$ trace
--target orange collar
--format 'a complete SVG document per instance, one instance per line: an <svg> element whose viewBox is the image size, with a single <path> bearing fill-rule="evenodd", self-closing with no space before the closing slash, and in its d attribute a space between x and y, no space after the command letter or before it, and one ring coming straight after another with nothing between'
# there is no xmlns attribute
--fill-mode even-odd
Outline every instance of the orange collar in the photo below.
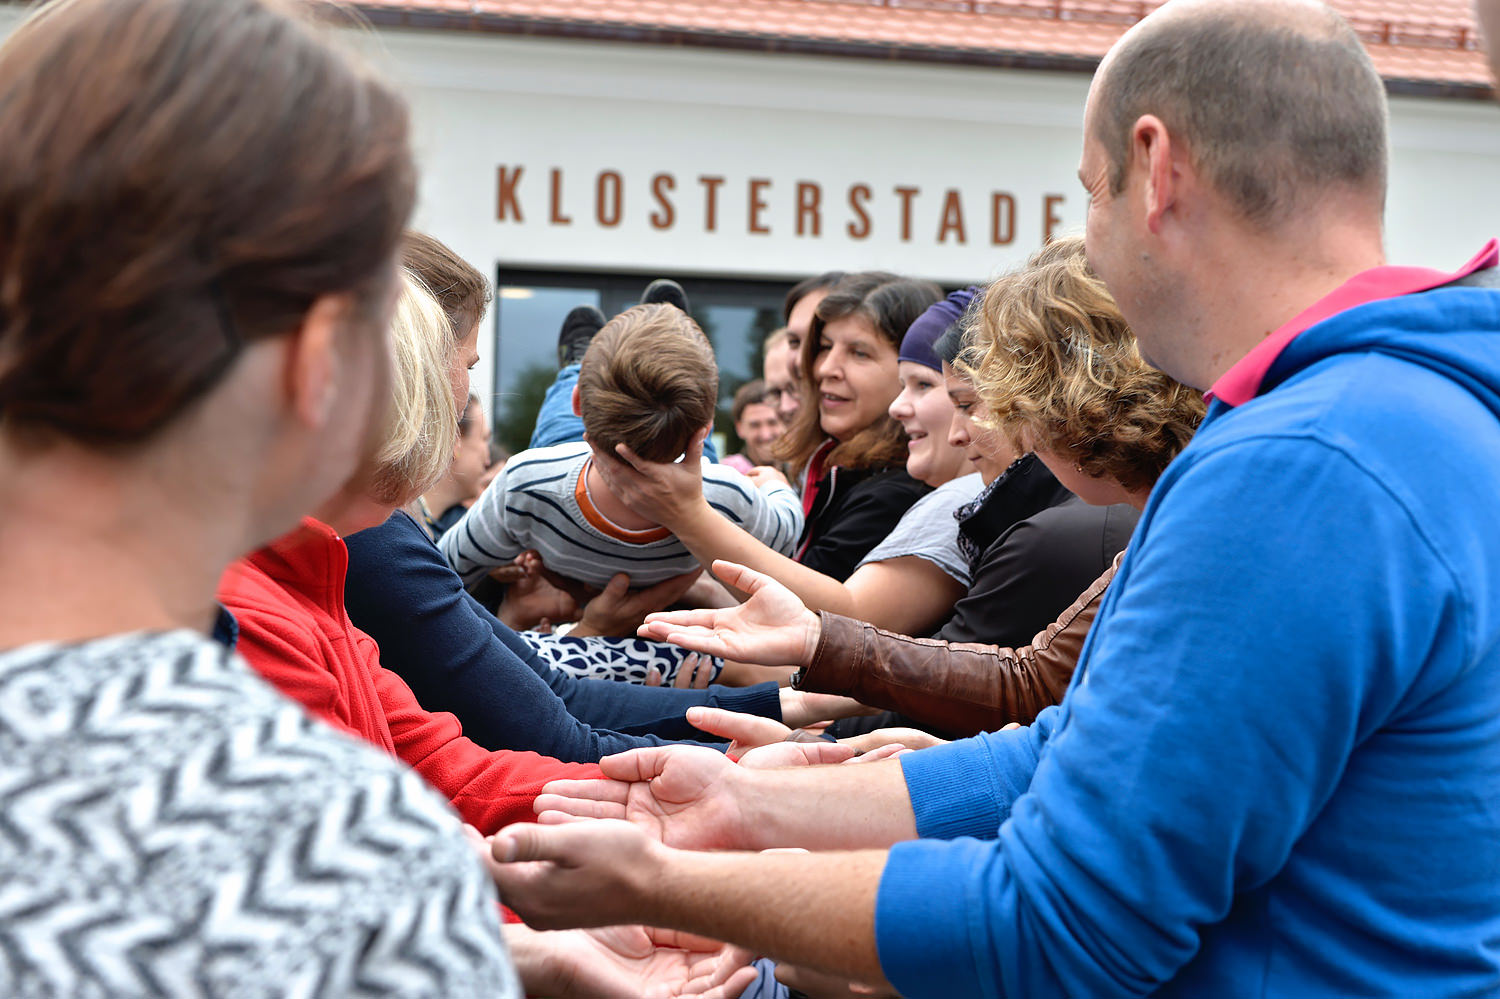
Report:
<svg viewBox="0 0 1500 999"><path fill-rule="evenodd" d="M587 487L587 475L592 463L592 456L581 467L575 487L575 500L580 511L588 524L606 536L624 543L642 545L663 540L672 536L668 529L660 526L643 530L629 530L615 523L599 510L592 500Z"/></svg>

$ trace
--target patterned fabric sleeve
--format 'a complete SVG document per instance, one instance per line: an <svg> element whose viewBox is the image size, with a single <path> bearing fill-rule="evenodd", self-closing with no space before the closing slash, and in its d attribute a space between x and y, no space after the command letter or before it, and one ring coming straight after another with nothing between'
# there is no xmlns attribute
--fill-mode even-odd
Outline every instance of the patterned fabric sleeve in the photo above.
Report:
<svg viewBox="0 0 1500 999"><path fill-rule="evenodd" d="M450 809L411 772L381 753L330 729L275 692L226 649L189 632L108 638L75 646L35 645L0 654L0 995L384 995L515 999L520 993L501 939L494 889Z"/></svg>
<svg viewBox="0 0 1500 999"><path fill-rule="evenodd" d="M683 660L688 654L687 650L671 644L640 639L592 636L582 637L524 632L523 636L536 650L543 662L577 677L643 684L652 666L661 672L664 686L672 685ZM723 668L723 660L711 656L712 680L716 680Z"/></svg>

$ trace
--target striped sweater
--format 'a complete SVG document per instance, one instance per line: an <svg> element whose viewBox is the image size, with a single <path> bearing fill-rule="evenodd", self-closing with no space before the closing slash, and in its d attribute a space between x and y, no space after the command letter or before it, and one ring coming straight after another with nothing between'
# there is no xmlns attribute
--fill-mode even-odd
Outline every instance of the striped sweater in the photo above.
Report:
<svg viewBox="0 0 1500 999"><path fill-rule="evenodd" d="M634 587L648 586L692 570L698 563L679 540L664 528L642 531L625 530L605 517L590 499L583 473L593 452L586 443L575 442L529 450L513 457L470 510L441 540L442 552L467 585L529 548L539 552L546 567L560 575L602 588L615 573L627 572ZM759 489L734 468L703 462L703 492L710 506L771 548L790 556L803 527L801 500L785 484Z"/></svg>

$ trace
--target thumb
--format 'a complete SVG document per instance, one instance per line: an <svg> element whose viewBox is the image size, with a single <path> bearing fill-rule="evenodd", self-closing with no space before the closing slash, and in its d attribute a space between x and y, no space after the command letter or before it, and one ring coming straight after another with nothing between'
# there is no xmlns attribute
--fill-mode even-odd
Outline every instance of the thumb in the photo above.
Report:
<svg viewBox="0 0 1500 999"><path fill-rule="evenodd" d="M747 748L784 740L789 731L785 725L767 718L716 708L696 706L686 710L686 717L690 724L702 731L728 739Z"/></svg>
<svg viewBox="0 0 1500 999"><path fill-rule="evenodd" d="M629 590L630 578L628 574L621 572L612 576L600 595L607 595L618 601L624 597Z"/></svg>
<svg viewBox="0 0 1500 999"><path fill-rule="evenodd" d="M716 559L712 562L711 569L714 575L725 585L751 596L773 580L768 576L740 564L729 561Z"/></svg>
<svg viewBox="0 0 1500 999"><path fill-rule="evenodd" d="M554 860L561 856L558 827L545 827L529 822L511 824L489 837L491 854L496 861L503 863Z"/></svg>
<svg viewBox="0 0 1500 999"><path fill-rule="evenodd" d="M634 782L648 781L660 776L672 750L686 747L652 746L600 758L599 765L604 776L617 781Z"/></svg>

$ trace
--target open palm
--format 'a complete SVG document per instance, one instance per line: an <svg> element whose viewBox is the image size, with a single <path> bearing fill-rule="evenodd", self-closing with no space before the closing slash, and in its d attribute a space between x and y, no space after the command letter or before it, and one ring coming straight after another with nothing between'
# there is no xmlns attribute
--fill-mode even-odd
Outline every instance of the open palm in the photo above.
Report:
<svg viewBox="0 0 1500 999"><path fill-rule="evenodd" d="M553 824L580 818L624 818L667 846L686 849L743 849L743 816L738 803L735 786L740 775L739 768L722 753L701 747L670 746L641 749L600 760L607 781L558 781L549 783L534 804L540 823Z"/></svg>
<svg viewBox="0 0 1500 999"><path fill-rule="evenodd" d="M672 999L690 996L712 999L737 996L755 977L748 952L692 936L637 926L616 926L585 930L555 931L545 934L547 949L556 954L553 973L541 987L548 990L542 994L585 999L612 999L622 996L638 996L644 999ZM534 992L537 986L528 981L528 989Z"/></svg>
<svg viewBox="0 0 1500 999"><path fill-rule="evenodd" d="M670 642L688 649L742 662L773 666L802 665L813 659L821 631L820 619L803 605L794 593L770 577L733 562L715 561L711 569L727 586L748 594L748 600L734 608L696 610L650 614L637 633L642 637Z"/></svg>

